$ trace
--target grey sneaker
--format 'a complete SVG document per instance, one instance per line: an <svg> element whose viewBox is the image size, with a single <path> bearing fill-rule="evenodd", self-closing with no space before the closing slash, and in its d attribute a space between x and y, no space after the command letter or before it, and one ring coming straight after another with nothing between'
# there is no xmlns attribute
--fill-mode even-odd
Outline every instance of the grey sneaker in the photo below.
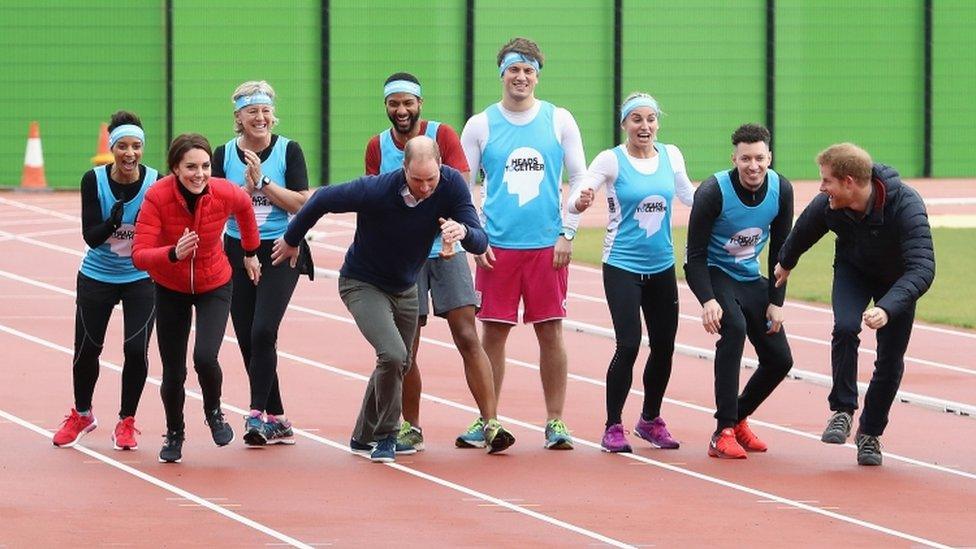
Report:
<svg viewBox="0 0 976 549"><path fill-rule="evenodd" d="M853 418L849 412L838 411L831 416L823 433L821 439L822 442L832 444L844 444L850 435Z"/></svg>
<svg viewBox="0 0 976 549"><path fill-rule="evenodd" d="M882 463L882 456L880 439L876 436L866 435L860 433L856 435L857 455L857 461L859 465L872 466L880 466Z"/></svg>

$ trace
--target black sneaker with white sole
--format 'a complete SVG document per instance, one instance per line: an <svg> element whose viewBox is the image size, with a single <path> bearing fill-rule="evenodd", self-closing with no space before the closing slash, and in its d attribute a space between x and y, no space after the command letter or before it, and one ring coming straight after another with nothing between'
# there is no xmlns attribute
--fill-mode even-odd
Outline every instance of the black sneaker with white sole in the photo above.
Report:
<svg viewBox="0 0 976 549"><path fill-rule="evenodd" d="M168 431L164 436L164 443L159 454L159 462L164 463L177 463L181 462L182 456L182 447L184 440L184 431Z"/></svg>
<svg viewBox="0 0 976 549"><path fill-rule="evenodd" d="M218 446L225 446L231 443L234 439L234 433L230 425L224 419L224 415L218 407L217 409L205 412L206 417L205 421L210 429L214 443Z"/></svg>

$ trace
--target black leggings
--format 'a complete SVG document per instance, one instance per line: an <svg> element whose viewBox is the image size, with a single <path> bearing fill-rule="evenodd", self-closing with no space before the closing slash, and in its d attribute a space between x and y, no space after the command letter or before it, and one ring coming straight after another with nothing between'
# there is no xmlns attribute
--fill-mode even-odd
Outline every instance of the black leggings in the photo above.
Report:
<svg viewBox="0 0 976 549"><path fill-rule="evenodd" d="M75 408L80 411L91 410L94 389L100 372L99 358L103 348L105 334L114 306L121 301L123 309L124 326L122 387L119 417L135 416L148 372L148 345L152 329L152 321L155 313L153 283L149 278L127 283L106 283L91 278L79 272L77 278L76 311L73 368L73 377Z"/></svg>
<svg viewBox="0 0 976 549"><path fill-rule="evenodd" d="M714 365L717 430L731 427L754 412L787 375L793 364L793 360L784 329L774 334L767 334L768 281L761 277L753 281L737 281L718 268L710 267L709 272L715 298L723 309ZM739 395L739 379L744 343L747 337L755 348L758 360L758 367Z"/></svg>
<svg viewBox="0 0 976 549"><path fill-rule="evenodd" d="M607 426L620 423L623 406L632 384L633 370L640 346L642 334L640 316L642 310L651 348L643 373L644 398L642 412L644 419L651 420L660 415L661 404L671 373L675 338L678 320L678 298L674 266L662 272L649 275L640 275L603 263L603 279L606 296L615 332L616 350L608 368L606 383Z"/></svg>
<svg viewBox="0 0 976 549"><path fill-rule="evenodd" d="M232 289L232 282L228 283L203 294L187 294L156 285L157 311L157 336L163 369L162 382L160 391L166 415L167 429L171 431L184 431L183 409L185 400L185 391L187 347L191 325L192 309L196 308L196 336L193 353L194 368L197 374L203 397L204 412L220 408L222 373L218 360L218 353L226 327L229 314Z"/></svg>
<svg viewBox="0 0 976 549"><path fill-rule="evenodd" d="M262 266L262 273L257 287L248 277L243 265L243 251L240 240L225 235L225 250L233 268L233 282L234 288L231 306L231 318L250 383L250 408L276 415L284 414L277 373L277 341L279 327L298 280L299 271L285 262L274 267L271 263L271 251L274 240L262 240L257 254Z"/></svg>

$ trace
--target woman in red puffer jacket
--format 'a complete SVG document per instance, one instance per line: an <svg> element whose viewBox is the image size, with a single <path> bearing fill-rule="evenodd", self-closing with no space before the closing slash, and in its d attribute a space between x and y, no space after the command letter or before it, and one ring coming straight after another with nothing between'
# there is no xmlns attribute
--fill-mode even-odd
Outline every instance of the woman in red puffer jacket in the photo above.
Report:
<svg viewBox="0 0 976 549"><path fill-rule="evenodd" d="M224 179L211 178L211 149L207 139L197 134L183 134L174 139L167 154L171 175L159 180L146 194L137 222L132 254L133 264L148 273L155 282L157 337L163 368L161 394L166 414L167 430L159 458L161 462L177 462L181 461L184 430L183 406L185 398L186 356L192 313L196 309L196 340L193 352L193 360L203 395L205 420L218 447L229 444L234 436L220 409L222 374L217 357L228 319L232 294L231 267L223 249L221 237L226 220L233 215L241 229L245 268L252 283L257 284L262 271L255 253L260 243L258 230L250 198L241 188Z"/></svg>

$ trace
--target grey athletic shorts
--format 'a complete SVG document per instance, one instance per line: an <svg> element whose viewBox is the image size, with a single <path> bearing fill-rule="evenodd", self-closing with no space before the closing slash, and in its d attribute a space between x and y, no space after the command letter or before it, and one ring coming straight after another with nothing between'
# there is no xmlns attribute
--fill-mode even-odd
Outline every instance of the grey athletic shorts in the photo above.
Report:
<svg viewBox="0 0 976 549"><path fill-rule="evenodd" d="M447 313L454 309L465 306L477 306L478 302L474 291L471 273L468 263L467 254L459 253L450 259L436 258L429 258L420 270L417 280L420 322L423 326L430 311L429 303L433 302L433 311L436 316L445 317Z"/></svg>

